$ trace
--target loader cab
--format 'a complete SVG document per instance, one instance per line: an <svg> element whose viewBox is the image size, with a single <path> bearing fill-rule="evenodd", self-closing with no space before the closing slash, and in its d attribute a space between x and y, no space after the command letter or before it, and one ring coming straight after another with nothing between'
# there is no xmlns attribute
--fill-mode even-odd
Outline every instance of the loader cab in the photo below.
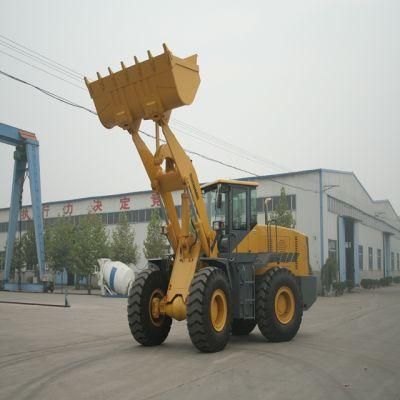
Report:
<svg viewBox="0 0 400 400"><path fill-rule="evenodd" d="M231 253L236 246L254 227L257 223L256 196L256 188L258 184L254 182L227 180L219 180L202 186L203 195L205 200L210 226L217 232L218 238L218 246L220 253Z"/></svg>

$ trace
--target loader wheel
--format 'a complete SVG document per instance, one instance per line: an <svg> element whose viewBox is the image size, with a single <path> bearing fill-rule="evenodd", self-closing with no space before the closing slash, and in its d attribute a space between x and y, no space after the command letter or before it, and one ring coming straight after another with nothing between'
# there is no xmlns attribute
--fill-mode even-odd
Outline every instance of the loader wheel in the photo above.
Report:
<svg viewBox="0 0 400 400"><path fill-rule="evenodd" d="M194 277L189 292L187 310L187 324L190 337L192 342L196 348L203 352L211 353L224 349L229 339L230 333L231 309L231 294L228 280L225 273L221 270L215 267L205 267L197 272Z"/></svg>
<svg viewBox="0 0 400 400"><path fill-rule="evenodd" d="M296 335L301 323L303 311L301 293L295 278L287 268L273 268L257 280L256 299L256 317L260 331L270 342L278 342L289 341Z"/></svg>
<svg viewBox="0 0 400 400"><path fill-rule="evenodd" d="M153 303L162 299L167 291L168 282L166 277L157 266L151 265L149 268L139 273L130 287L128 297L128 320L131 332L135 340L139 343L145 346L153 346L158 345L164 342L168 335L171 327L172 319L165 315L160 315L154 312Z"/></svg>
<svg viewBox="0 0 400 400"><path fill-rule="evenodd" d="M234 319L232 323L232 328L231 326L232 334L232 335L237 336L242 336L250 334L253 330L257 324L256 320L252 319L245 319L247 320L241 319Z"/></svg>

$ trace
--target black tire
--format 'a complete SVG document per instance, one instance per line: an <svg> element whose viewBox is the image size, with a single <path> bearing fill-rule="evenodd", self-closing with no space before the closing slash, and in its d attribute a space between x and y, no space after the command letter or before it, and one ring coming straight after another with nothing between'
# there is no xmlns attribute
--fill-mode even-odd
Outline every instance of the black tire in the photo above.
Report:
<svg viewBox="0 0 400 400"><path fill-rule="evenodd" d="M231 326L232 335L237 336L242 336L250 334L254 329L257 324L256 320L252 319L245 319L247 320L241 319L234 319L232 322L232 328Z"/></svg>
<svg viewBox="0 0 400 400"><path fill-rule="evenodd" d="M152 346L159 345L164 342L168 335L171 327L172 319L166 315L161 317L154 323L150 313L150 303L152 295L155 291L159 291L165 295L167 290L168 282L166 277L157 266L151 265L147 269L139 273L130 288L128 296L128 320L131 332L135 340L139 343L145 346Z"/></svg>
<svg viewBox="0 0 400 400"><path fill-rule="evenodd" d="M189 292L187 310L187 324L190 337L193 344L200 351L209 353L216 352L223 350L228 342L230 334L230 326L232 309L231 302L231 296L229 284L226 274L222 270L215 267L205 267L197 272L194 277ZM211 301L214 294L218 289L224 293L226 301L226 317L223 322L223 327L218 331L215 329L211 320Z"/></svg>
<svg viewBox="0 0 400 400"><path fill-rule="evenodd" d="M271 342L280 342L289 341L297 334L302 320L303 310L302 298L300 290L295 278L291 272L285 268L273 268L257 279L256 296L256 317L259 329L264 336ZM288 287L291 291L294 297L294 313L292 318L286 323L281 323L279 320L275 310L275 298L279 288Z"/></svg>

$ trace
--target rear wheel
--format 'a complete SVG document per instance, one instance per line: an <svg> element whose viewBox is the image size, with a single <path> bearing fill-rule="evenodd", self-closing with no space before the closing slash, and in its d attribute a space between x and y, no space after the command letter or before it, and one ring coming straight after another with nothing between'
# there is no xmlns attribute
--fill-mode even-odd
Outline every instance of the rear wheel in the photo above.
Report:
<svg viewBox="0 0 400 400"><path fill-rule="evenodd" d="M276 342L290 341L297 333L301 323L303 311L301 293L295 278L287 268L273 268L257 280L256 299L256 317L260 331L269 341Z"/></svg>
<svg viewBox="0 0 400 400"><path fill-rule="evenodd" d="M131 332L136 341L145 346L154 346L163 343L169 333L172 321L170 317L159 314L157 304L165 295L168 283L166 276L160 270L157 266L151 265L149 268L139 273L133 283L130 287L128 297L128 320Z"/></svg>
<svg viewBox="0 0 400 400"><path fill-rule="evenodd" d="M234 319L232 323L232 335L237 336L242 336L250 334L254 329L256 325L257 325L256 320L252 319L247 320L239 319Z"/></svg>
<svg viewBox="0 0 400 400"><path fill-rule="evenodd" d="M192 342L196 348L203 352L216 352L224 349L229 339L231 315L231 295L228 280L225 273L221 270L215 267L207 267L198 271L193 278L188 297L187 314L187 324L190 337Z"/></svg>

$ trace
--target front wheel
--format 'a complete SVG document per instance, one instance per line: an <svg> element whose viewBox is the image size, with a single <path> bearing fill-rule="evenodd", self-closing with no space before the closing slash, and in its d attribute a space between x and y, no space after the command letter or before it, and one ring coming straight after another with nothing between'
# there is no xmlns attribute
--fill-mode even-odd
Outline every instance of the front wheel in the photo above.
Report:
<svg viewBox="0 0 400 400"><path fill-rule="evenodd" d="M203 352L216 352L224 349L229 339L230 333L231 309L231 296L229 284L226 274L221 270L215 267L205 267L197 272L194 277L189 292L187 310L187 324L190 337L192 342L196 348Z"/></svg>
<svg viewBox="0 0 400 400"><path fill-rule="evenodd" d="M303 310L301 293L296 280L292 273L287 268L273 268L257 279L256 296L256 317L260 331L270 342L277 342L290 341L298 332L302 319Z"/></svg>
<svg viewBox="0 0 400 400"><path fill-rule="evenodd" d="M150 265L149 268L139 273L129 289L128 300L128 320L131 332L135 340L139 343L145 346L153 346L158 345L164 342L168 335L171 327L172 319L166 315L161 315L154 312L153 304L158 302L164 297L167 290L168 281L166 277L157 266Z"/></svg>

